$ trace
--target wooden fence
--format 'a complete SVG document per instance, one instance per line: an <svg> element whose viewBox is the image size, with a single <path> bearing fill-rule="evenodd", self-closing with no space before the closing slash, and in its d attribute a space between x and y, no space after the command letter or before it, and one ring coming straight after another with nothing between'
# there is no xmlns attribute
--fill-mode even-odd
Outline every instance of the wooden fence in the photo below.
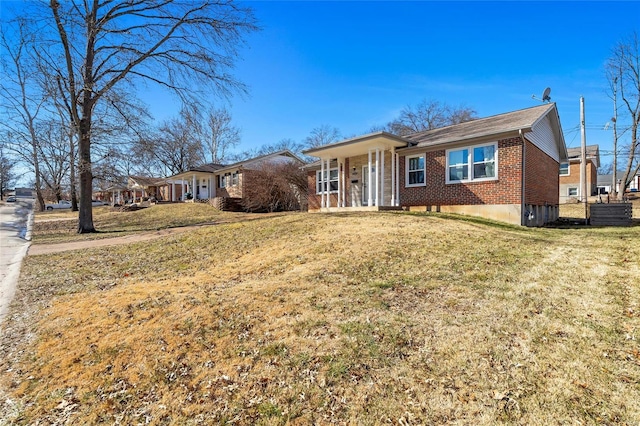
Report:
<svg viewBox="0 0 640 426"><path fill-rule="evenodd" d="M590 205L590 224L594 226L630 226L632 223L632 203L598 203Z"/></svg>

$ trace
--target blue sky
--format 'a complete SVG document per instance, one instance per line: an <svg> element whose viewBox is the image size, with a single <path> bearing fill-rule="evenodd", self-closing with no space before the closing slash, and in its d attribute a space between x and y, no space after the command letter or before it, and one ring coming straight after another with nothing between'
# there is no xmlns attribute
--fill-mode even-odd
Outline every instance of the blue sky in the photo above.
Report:
<svg viewBox="0 0 640 426"><path fill-rule="evenodd" d="M568 148L580 146L579 98L585 96L587 144L599 144L604 152L611 147L612 131L602 130L612 115L613 106L605 91L604 65L616 43L633 31L640 31L640 2L360 2L261 1L247 3L253 8L262 30L249 36L234 73L250 88L249 96L232 98L230 107L235 123L242 131L241 151L287 138L302 141L314 127L326 124L338 128L345 137L366 133L372 126L385 124L396 117L403 106L416 104L426 98L456 106L462 104L473 108L483 117L538 105L531 95L541 96L545 87L551 87L551 100L557 103ZM176 111L156 107L152 111L159 119ZM612 157L603 155L602 163L610 162Z"/></svg>

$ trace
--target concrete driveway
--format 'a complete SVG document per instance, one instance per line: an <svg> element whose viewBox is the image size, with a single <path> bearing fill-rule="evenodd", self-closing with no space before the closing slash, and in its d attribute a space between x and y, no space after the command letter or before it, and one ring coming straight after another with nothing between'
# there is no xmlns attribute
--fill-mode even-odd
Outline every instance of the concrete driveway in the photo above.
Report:
<svg viewBox="0 0 640 426"><path fill-rule="evenodd" d="M0 204L0 322L2 322L7 312L16 290L22 259L26 254L30 244L30 232L33 220L33 210L34 200L26 198L18 198L18 202Z"/></svg>

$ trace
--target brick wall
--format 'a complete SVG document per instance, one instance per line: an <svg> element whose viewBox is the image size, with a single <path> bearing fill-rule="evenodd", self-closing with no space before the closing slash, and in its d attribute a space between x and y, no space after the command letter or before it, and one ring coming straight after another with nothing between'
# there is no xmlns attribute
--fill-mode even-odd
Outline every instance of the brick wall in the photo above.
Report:
<svg viewBox="0 0 640 426"><path fill-rule="evenodd" d="M557 162L527 140L526 146L525 185L525 204L538 205L557 205L559 202L559 163Z"/></svg>
<svg viewBox="0 0 640 426"><path fill-rule="evenodd" d="M446 161L444 149L425 153L426 173L426 187L405 187L405 173L406 161L404 156L400 156L400 201L403 206L446 205L506 204L521 204L521 157L522 151L520 138L510 138L498 142L498 180L447 184L445 180L446 176Z"/></svg>
<svg viewBox="0 0 640 426"><path fill-rule="evenodd" d="M581 164L578 162L571 162L569 165L569 175L559 176L559 184L565 189L564 194L561 190L560 196L567 196L566 189L568 187L580 187L580 174ZM595 165L591 160L587 160L587 188L589 192L589 195L595 195L597 192L597 169Z"/></svg>
<svg viewBox="0 0 640 426"><path fill-rule="evenodd" d="M320 209L321 201L321 195L316 193L316 174L317 170L309 170L307 175L308 187L308 210L313 210ZM336 207L338 202L337 197L337 193L330 193L331 206ZM347 198L347 203L349 203L349 198Z"/></svg>

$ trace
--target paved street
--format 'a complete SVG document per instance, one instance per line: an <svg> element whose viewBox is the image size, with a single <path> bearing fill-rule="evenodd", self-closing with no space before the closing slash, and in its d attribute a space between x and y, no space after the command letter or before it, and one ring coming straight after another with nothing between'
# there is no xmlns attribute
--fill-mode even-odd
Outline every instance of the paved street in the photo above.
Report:
<svg viewBox="0 0 640 426"><path fill-rule="evenodd" d="M26 198L18 198L18 202L12 203L0 204L0 323L4 318L14 295L22 260L26 254L30 243L30 228L29 223L32 219L33 200Z"/></svg>

